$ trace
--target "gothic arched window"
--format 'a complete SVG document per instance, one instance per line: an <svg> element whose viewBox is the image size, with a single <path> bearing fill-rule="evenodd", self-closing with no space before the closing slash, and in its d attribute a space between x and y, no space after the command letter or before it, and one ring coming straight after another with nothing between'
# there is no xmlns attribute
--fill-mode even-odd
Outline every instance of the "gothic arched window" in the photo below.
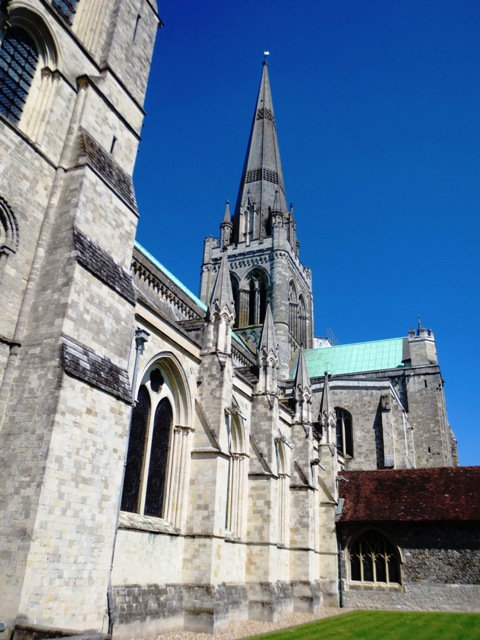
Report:
<svg viewBox="0 0 480 640"><path fill-rule="evenodd" d="M231 285L235 308L235 318L234 327L239 327L240 311L240 301L239 284L237 279L231 272L230 277Z"/></svg>
<svg viewBox="0 0 480 640"><path fill-rule="evenodd" d="M369 529L361 534L354 540L349 549L350 571L350 580L354 582L375 583L400 583L400 558L399 553L396 547L384 534L377 530L373 529Z"/></svg>
<svg viewBox="0 0 480 640"><path fill-rule="evenodd" d="M306 308L305 301L303 295L299 295L298 316L298 336L297 340L300 345L306 348L310 345L307 344L307 321Z"/></svg>
<svg viewBox="0 0 480 640"><path fill-rule="evenodd" d="M225 529L232 535L239 538L244 534L244 519L242 515L246 494L246 478L247 468L245 459L247 455L245 452L245 441L242 421L239 415L230 415L225 416L225 422L228 436L229 452L230 457L229 462L227 488L226 515L225 516Z"/></svg>
<svg viewBox="0 0 480 640"><path fill-rule="evenodd" d="M297 325L298 305L297 294L295 286L293 281L290 281L289 286L288 300L289 308L289 329L292 336L297 340Z"/></svg>
<svg viewBox="0 0 480 640"><path fill-rule="evenodd" d="M5 199L0 196L0 260L3 255L9 256L8 255L17 251L19 242L19 236L17 220L11 208Z"/></svg>
<svg viewBox="0 0 480 640"><path fill-rule="evenodd" d="M265 316L267 301L267 283L265 274L261 271L257 270L249 275L249 308L248 321L249 325L258 325L263 323Z"/></svg>
<svg viewBox="0 0 480 640"><path fill-rule="evenodd" d="M151 405L149 393L145 385L142 385L139 390L136 403L133 409L132 414L126 467L125 472L121 507L123 511L135 512L139 511L140 492L142 475L146 446L148 425L150 421Z"/></svg>
<svg viewBox="0 0 480 640"><path fill-rule="evenodd" d="M345 456L353 457L353 442L352 421L352 417L350 413L344 409L336 407L335 409L336 417L336 426L337 450Z"/></svg>
<svg viewBox="0 0 480 640"><path fill-rule="evenodd" d="M121 507L124 511L134 512L157 517L164 517L165 498L173 417L172 405L164 390L164 378L159 368L151 370L149 382L140 387L132 415Z"/></svg>
<svg viewBox="0 0 480 640"><path fill-rule="evenodd" d="M4 34L0 47L0 113L7 117L13 124L18 124L33 80L39 59L39 53L35 44L28 32L18 26L12 26Z"/></svg>
<svg viewBox="0 0 480 640"><path fill-rule="evenodd" d="M73 21L73 18L76 12L77 7L79 0L53 0L52 5L65 20L71 25Z"/></svg>

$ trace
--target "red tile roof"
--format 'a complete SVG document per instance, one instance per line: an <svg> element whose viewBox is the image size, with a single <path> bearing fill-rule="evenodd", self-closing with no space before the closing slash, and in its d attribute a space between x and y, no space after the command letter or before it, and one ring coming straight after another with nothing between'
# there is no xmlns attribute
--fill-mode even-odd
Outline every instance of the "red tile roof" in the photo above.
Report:
<svg viewBox="0 0 480 640"><path fill-rule="evenodd" d="M339 480L339 496L345 499L340 522L424 521L480 521L480 466L470 467L448 467L425 469L359 471L343 471L340 477L349 481Z"/></svg>

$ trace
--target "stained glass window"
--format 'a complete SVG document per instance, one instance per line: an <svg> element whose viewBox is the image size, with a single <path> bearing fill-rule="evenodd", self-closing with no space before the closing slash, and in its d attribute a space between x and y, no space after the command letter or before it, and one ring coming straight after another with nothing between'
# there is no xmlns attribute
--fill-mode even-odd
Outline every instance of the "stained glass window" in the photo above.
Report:
<svg viewBox="0 0 480 640"><path fill-rule="evenodd" d="M69 24L72 24L74 15L75 15L77 6L78 4L78 0L53 0L52 5L65 19Z"/></svg>
<svg viewBox="0 0 480 640"><path fill-rule="evenodd" d="M33 40L27 32L17 27L11 27L4 35L0 48L0 112L15 124L19 122L38 62L39 55Z"/></svg>
<svg viewBox="0 0 480 640"><path fill-rule="evenodd" d="M146 493L144 513L151 516L161 517L163 508L170 438L172 419L172 409L169 400L164 397L158 405L156 410L154 423L150 456L148 471L148 479Z"/></svg>
<svg viewBox="0 0 480 640"><path fill-rule="evenodd" d="M121 508L125 511L136 512L140 509L140 492L147 437L147 433L150 413L150 402L148 390L143 384L139 391L137 401L132 413L131 425L125 474Z"/></svg>

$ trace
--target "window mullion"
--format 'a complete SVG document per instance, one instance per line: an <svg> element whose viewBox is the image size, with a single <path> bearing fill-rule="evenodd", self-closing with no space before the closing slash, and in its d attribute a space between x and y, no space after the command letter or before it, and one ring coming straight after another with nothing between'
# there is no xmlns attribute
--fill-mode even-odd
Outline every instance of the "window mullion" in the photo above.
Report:
<svg viewBox="0 0 480 640"><path fill-rule="evenodd" d="M147 429L147 439L143 461L143 466L141 474L140 499L139 502L139 513L143 514L144 513L146 497L149 470L151 454L151 450L153 437L153 431L157 405L154 408L152 404L152 408L150 412Z"/></svg>

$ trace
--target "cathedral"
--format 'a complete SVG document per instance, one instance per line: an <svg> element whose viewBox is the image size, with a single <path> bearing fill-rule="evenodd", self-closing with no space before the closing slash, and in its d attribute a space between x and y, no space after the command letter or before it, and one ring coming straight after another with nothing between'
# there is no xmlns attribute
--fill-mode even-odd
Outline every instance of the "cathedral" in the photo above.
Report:
<svg viewBox="0 0 480 640"><path fill-rule="evenodd" d="M132 176L144 115L143 105L157 29L161 22L154 0L0 0L0 386L0 640L34 639L71 636L122 637L180 629L216 632L233 620L275 620L291 610L315 612L328 607L479 611L480 593L480 467L458 467L455 439L449 426L434 333L420 325L392 339L341 345L313 336L312 270L301 262L294 209L287 201L267 63L263 65L248 142L237 201L219 214L219 235L205 239L199 298L134 239L139 216Z"/></svg>

